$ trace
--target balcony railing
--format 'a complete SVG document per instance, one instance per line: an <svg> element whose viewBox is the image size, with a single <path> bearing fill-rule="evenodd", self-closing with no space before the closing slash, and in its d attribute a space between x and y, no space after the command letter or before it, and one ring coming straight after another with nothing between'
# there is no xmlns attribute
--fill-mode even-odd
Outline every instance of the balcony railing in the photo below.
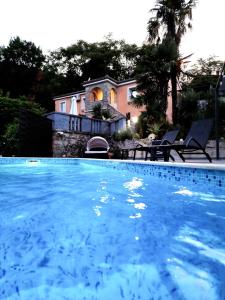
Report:
<svg viewBox="0 0 225 300"><path fill-rule="evenodd" d="M64 113L54 112L47 114L47 118L52 120L52 124L53 130L58 131L63 131L81 133L88 133L95 134L110 135L114 133L114 132L118 132L121 129L125 128L126 124L126 120L122 118L118 120L114 121L107 121L103 120L93 119L83 116L77 116Z"/></svg>

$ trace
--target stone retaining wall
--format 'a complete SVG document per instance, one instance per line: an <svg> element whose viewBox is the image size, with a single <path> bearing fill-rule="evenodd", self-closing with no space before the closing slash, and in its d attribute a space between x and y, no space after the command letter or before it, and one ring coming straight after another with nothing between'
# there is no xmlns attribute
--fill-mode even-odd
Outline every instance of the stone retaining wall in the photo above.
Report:
<svg viewBox="0 0 225 300"><path fill-rule="evenodd" d="M94 135L79 133L65 132L61 132L55 131L53 134L53 157L81 157L86 149L87 141ZM113 140L111 136L104 136L108 142L110 146L110 151L115 155L111 156L115 158L120 158L120 148L130 148L135 147L138 143L144 141L132 140L127 140L123 142L118 142ZM214 140L210 140L207 145L206 150L213 159L217 158L216 157L216 149ZM220 158L225 159L225 140L220 141ZM144 159L144 153L137 151L136 159ZM175 151L173 154L176 160L178 161L180 160ZM194 159L197 157L191 154L188 159ZM205 158L203 154L203 156L197 156L198 159ZM130 153L131 158L133 153Z"/></svg>
<svg viewBox="0 0 225 300"><path fill-rule="evenodd" d="M77 157L81 156L83 151L85 150L85 146L87 142L91 137L91 135L75 133L67 132L54 132L53 135L52 147L53 149L53 157Z"/></svg>
<svg viewBox="0 0 225 300"><path fill-rule="evenodd" d="M53 151L53 157L83 157L84 153L85 152L87 143L89 139L96 135L87 134L81 133L76 133L64 131L64 132L55 131L54 133L53 131L53 141L52 145ZM107 141L109 143L110 149L115 155L115 157L119 158L119 147L118 143L113 140L111 136L104 136L104 137Z"/></svg>

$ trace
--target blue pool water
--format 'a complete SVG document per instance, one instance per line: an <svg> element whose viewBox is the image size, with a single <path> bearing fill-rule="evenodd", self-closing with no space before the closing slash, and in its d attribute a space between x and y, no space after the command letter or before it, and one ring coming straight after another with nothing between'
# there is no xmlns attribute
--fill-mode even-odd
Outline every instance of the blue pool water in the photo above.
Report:
<svg viewBox="0 0 225 300"><path fill-rule="evenodd" d="M183 184L179 180L175 182L153 176L132 172L118 168L105 167L83 161L71 165L38 164L0 165L0 299L9 300L86 300L147 300L166 299L215 300L225 299L225 197L223 188L212 188L206 185L197 185L193 182Z"/></svg>

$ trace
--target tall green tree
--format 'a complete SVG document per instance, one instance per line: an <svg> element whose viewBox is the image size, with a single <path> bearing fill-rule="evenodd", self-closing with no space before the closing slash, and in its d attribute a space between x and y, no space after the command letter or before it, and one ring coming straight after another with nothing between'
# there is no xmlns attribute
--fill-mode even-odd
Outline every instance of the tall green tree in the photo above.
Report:
<svg viewBox="0 0 225 300"><path fill-rule="evenodd" d="M188 29L192 27L191 23L192 15L192 10L196 4L196 0L156 0L156 6L150 11L153 13L153 17L149 20L148 25L149 41L159 43L164 39L168 39L173 40L177 48L177 52L179 52L179 48L181 41L182 37ZM173 105L173 122L177 124L177 82L178 68L176 64L172 64L170 72L171 72L172 97Z"/></svg>
<svg viewBox="0 0 225 300"><path fill-rule="evenodd" d="M21 96L38 103L49 111L53 111L54 107L52 99L54 95L64 91L63 86L65 85L65 81L64 77L58 74L56 68L47 63L46 58L39 47L36 47L34 43L20 39L19 36L11 39L8 46L4 46L0 48L0 85L1 95L17 99Z"/></svg>
<svg viewBox="0 0 225 300"><path fill-rule="evenodd" d="M35 83L38 79L39 74L42 66L45 60L45 57L39 47L36 47L34 43L22 40L18 37L11 39L8 46L0 48L0 87L3 95L7 95L13 98L16 98L21 96L25 96L30 98L34 98L34 94L33 90Z"/></svg>
<svg viewBox="0 0 225 300"><path fill-rule="evenodd" d="M132 103L137 107L145 106L147 114L147 120L145 114L145 119L149 125L152 123L158 122L161 118L165 120L165 115L167 106L168 88L168 84L170 77L170 73L171 65L176 61L177 57L176 47L172 41L164 40L161 44L144 45L140 52L140 56L137 62L136 71L137 75L136 76L137 82L138 96L133 97Z"/></svg>

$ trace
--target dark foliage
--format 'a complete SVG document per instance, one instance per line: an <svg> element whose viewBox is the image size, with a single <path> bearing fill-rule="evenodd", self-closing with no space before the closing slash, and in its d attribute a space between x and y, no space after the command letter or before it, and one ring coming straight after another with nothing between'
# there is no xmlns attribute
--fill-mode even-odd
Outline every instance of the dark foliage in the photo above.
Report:
<svg viewBox="0 0 225 300"><path fill-rule="evenodd" d="M170 41L164 40L163 43L156 45L144 45L141 50L139 61L138 59L136 70L137 76L136 76L138 84L137 88L139 92L138 96L133 99L132 103L137 107L145 106L147 113L142 114L142 118L146 123L145 128L153 122L158 122L160 119L165 118L165 114L167 105L168 87L168 82L170 78L170 69L172 64L175 64L177 57L176 47L174 47L174 43ZM143 126L143 133L145 136L145 130Z"/></svg>
<svg viewBox="0 0 225 300"><path fill-rule="evenodd" d="M10 40L9 46L0 48L0 87L4 96L8 95L13 98L16 98L21 96L25 96L33 99L34 96L33 91L34 86L38 80L40 70L44 62L45 58L41 50L37 47L31 42L23 41L18 37Z"/></svg>
<svg viewBox="0 0 225 300"><path fill-rule="evenodd" d="M18 122L20 114L20 109L25 109L34 113L38 115L43 115L44 111L43 107L42 109L39 104L28 101L24 99L12 99L5 97L0 97L0 125L1 123L0 132L0 153L4 152L4 154L11 155L11 153L15 153L15 149L17 148L18 134L17 136L18 130Z"/></svg>

